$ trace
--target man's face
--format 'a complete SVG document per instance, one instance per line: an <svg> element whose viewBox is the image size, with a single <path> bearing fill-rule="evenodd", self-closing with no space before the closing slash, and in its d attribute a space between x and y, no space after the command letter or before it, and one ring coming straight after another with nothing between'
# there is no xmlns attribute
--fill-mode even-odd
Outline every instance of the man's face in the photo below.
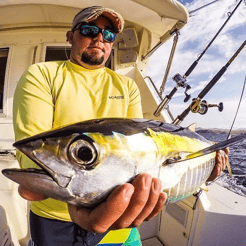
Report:
<svg viewBox="0 0 246 246"><path fill-rule="evenodd" d="M67 37L68 41L72 44L70 59L74 64L80 65L86 68L91 69L99 68L104 66L111 52L112 47L113 43L106 42L103 38L102 33L100 33L94 38L89 37L85 37L81 35L79 30L73 31L75 32L67 31ZM105 17L100 16L95 20L94 19L93 24L103 29L109 28L113 29L110 23Z"/></svg>

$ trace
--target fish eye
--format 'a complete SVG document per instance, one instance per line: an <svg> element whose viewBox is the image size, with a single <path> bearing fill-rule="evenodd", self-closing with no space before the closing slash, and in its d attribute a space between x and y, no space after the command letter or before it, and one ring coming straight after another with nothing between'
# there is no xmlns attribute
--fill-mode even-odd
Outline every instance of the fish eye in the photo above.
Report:
<svg viewBox="0 0 246 246"><path fill-rule="evenodd" d="M69 146L68 153L69 157L74 161L79 164L84 166L85 168L89 166L94 163L97 159L97 152L94 146L90 143L89 142L82 139L79 139L75 141Z"/></svg>
<svg viewBox="0 0 246 246"><path fill-rule="evenodd" d="M87 147L83 146L84 147L80 147L77 152L77 157L81 160L85 162L88 162L93 158L93 154L91 149Z"/></svg>

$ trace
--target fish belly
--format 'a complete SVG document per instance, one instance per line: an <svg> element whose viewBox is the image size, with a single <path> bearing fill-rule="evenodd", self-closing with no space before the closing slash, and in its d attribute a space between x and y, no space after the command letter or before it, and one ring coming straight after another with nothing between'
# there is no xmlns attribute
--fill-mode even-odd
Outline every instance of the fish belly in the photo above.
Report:
<svg viewBox="0 0 246 246"><path fill-rule="evenodd" d="M202 184L205 183L209 176L210 176L213 169L215 165L215 158L212 158L212 159L205 161L200 165L197 165L193 168L188 168L186 172L184 172L180 180L175 186L164 189L162 190L167 193L168 197L168 202L176 202L184 199L191 195L196 191L197 191ZM195 162L196 158L188 161Z"/></svg>

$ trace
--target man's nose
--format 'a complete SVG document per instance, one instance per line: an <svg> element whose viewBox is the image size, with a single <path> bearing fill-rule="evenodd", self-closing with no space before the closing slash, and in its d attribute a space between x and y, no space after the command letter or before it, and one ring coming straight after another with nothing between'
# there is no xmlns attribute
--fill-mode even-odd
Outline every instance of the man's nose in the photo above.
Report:
<svg viewBox="0 0 246 246"><path fill-rule="evenodd" d="M102 42L104 41L103 36L101 32L99 32L99 33L93 40L97 41Z"/></svg>

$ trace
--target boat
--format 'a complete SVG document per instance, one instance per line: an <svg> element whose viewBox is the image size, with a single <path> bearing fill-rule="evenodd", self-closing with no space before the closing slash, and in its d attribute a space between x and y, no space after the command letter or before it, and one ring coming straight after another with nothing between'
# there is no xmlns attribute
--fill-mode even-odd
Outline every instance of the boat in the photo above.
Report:
<svg viewBox="0 0 246 246"><path fill-rule="evenodd" d="M12 115L12 107L14 91L18 81L23 72L33 63L55 60L66 60L69 56L70 46L66 41L66 31L71 28L72 18L83 8L94 5L98 5L99 1L93 0L89 1L75 0L66 1L62 0L53 1L49 0L14 0L8 1L0 0L0 169L18 167L13 146L14 138ZM235 193L213 182L209 187L207 192L199 192L180 202L166 205L160 214L148 222L144 222L139 229L144 246L176 246L191 245L195 246L246 245L246 198ZM99 5L111 8L122 14L126 22L123 33L118 35L114 44L110 59L107 66L119 73L133 78L138 84L143 99L142 105L145 118L161 120L172 124L172 120L168 107L163 107L158 117L153 114L160 104L160 99L158 93L152 83L143 75L147 67L149 56L158 48L178 32L182 32L182 28L187 24L189 17L187 9L179 2L175 0L125 0L119 2L115 0L101 0ZM28 221L29 211L29 202L21 198L18 193L18 185L0 174L0 246L30 246L30 233Z"/></svg>

